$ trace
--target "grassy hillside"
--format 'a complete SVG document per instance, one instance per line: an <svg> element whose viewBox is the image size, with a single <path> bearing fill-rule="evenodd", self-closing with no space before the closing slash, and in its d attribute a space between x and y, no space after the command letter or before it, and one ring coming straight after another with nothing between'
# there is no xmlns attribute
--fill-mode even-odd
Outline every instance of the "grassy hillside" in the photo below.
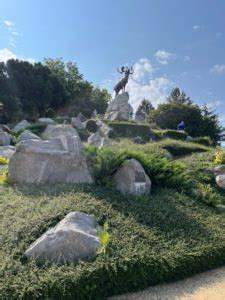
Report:
<svg viewBox="0 0 225 300"><path fill-rule="evenodd" d="M212 165L213 149L203 148L205 152L193 154L189 156L175 157L175 161L169 161L163 157L165 144L130 145L128 150L126 145L127 141L122 141L119 147L113 149L101 151L94 157L91 163L100 172L104 165L106 174L106 167L103 163L108 151L113 151L117 156L111 157L112 162L115 157L126 158L123 153L138 155L144 166L146 172L151 173L151 178L154 184L153 193L147 197L126 197L119 194L111 185L95 186L56 185L50 188L46 186L36 187L22 187L14 185L0 184L0 206L2 225L0 229L1 242L0 259L0 299L104 299L108 296L136 290L158 283L177 279L224 264L225 260L225 237L224 233L225 217L223 210L213 207L208 200L212 194L219 205L225 204L224 198L225 192L218 189L215 184L213 177L207 170ZM39 265L32 261L28 261L23 257L23 253L30 244L50 227L54 225L68 213L76 210L94 214L101 225L107 220L109 224L110 241L107 253L98 255L90 260L62 266L52 265ZM205 185L209 185L212 189L206 194L201 194L205 189ZM151 147L157 147L161 150L160 155L152 151ZM179 145L188 148L192 145L184 142ZM175 185L176 179L179 184L184 186ZM165 143L170 144L168 139ZM203 147L197 144L196 147Z"/></svg>

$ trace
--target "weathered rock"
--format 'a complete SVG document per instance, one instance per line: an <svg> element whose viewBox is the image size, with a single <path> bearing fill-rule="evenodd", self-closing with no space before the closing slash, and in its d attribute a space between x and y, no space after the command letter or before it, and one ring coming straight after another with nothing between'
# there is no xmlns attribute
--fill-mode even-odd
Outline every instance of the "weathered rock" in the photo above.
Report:
<svg viewBox="0 0 225 300"><path fill-rule="evenodd" d="M6 125L1 125L3 131L4 131L10 134L12 133L11 129Z"/></svg>
<svg viewBox="0 0 225 300"><path fill-rule="evenodd" d="M98 127L98 130L101 136L104 137L108 137L110 132L112 131L112 128L111 128L104 122L100 120L99 119L96 123Z"/></svg>
<svg viewBox="0 0 225 300"><path fill-rule="evenodd" d="M99 228L96 221L94 216L90 215L80 212L71 212L54 227L50 229L46 232L39 238L26 250L25 255L30 258L34 258L41 261L50 261L55 263L59 263L74 262L80 259L86 258L96 254L100 246L100 241L98 236L98 232Z"/></svg>
<svg viewBox="0 0 225 300"><path fill-rule="evenodd" d="M16 148L13 146L0 146L0 157L3 157L11 159L11 158L15 152Z"/></svg>
<svg viewBox="0 0 225 300"><path fill-rule="evenodd" d="M40 123L48 125L51 124L55 124L55 121L53 119L49 118L39 118L38 121Z"/></svg>
<svg viewBox="0 0 225 300"><path fill-rule="evenodd" d="M192 142L193 140L194 139L190 136L187 136L186 141L187 142Z"/></svg>
<svg viewBox="0 0 225 300"><path fill-rule="evenodd" d="M87 118L80 112L77 116L81 121L82 122L88 121L87 120Z"/></svg>
<svg viewBox="0 0 225 300"><path fill-rule="evenodd" d="M217 185L223 189L225 189L225 174L221 174L223 175L217 175L216 177L216 181Z"/></svg>
<svg viewBox="0 0 225 300"><path fill-rule="evenodd" d="M98 132L91 134L91 135L88 139L88 144L92 146L94 146L100 149L101 148L104 146L110 145L110 142L108 138L104 137L101 136L99 132Z"/></svg>
<svg viewBox="0 0 225 300"><path fill-rule="evenodd" d="M141 165L138 161L134 159L131 159L127 161L119 168L114 176L114 180L115 184L117 190L124 194L129 194L138 195L149 194L151 190L151 181Z"/></svg>
<svg viewBox="0 0 225 300"><path fill-rule="evenodd" d="M133 142L137 144L145 144L145 142L142 137L138 136L134 138L133 137Z"/></svg>
<svg viewBox="0 0 225 300"><path fill-rule="evenodd" d="M71 125L75 128L80 129L78 130L82 130L86 128L86 121L84 122L83 123L79 117L75 117L71 119Z"/></svg>
<svg viewBox="0 0 225 300"><path fill-rule="evenodd" d="M225 175L225 165L220 165L216 167L213 169L213 172L215 176L220 175Z"/></svg>
<svg viewBox="0 0 225 300"><path fill-rule="evenodd" d="M94 119L96 119L98 116L97 110L95 109L92 114L91 118Z"/></svg>
<svg viewBox="0 0 225 300"><path fill-rule="evenodd" d="M2 131L0 131L0 146L5 146L10 145L11 139L11 135L6 132Z"/></svg>
<svg viewBox="0 0 225 300"><path fill-rule="evenodd" d="M48 125L42 134L42 138L46 140L49 139L57 138L67 136L77 136L77 131L70 125L59 124L57 125L50 125L52 124Z"/></svg>
<svg viewBox="0 0 225 300"><path fill-rule="evenodd" d="M114 120L129 120L133 113L133 109L129 103L128 104L129 98L129 94L126 92L117 95L114 100L112 100L109 104L105 114L105 119Z"/></svg>
<svg viewBox="0 0 225 300"><path fill-rule="evenodd" d="M17 143L22 141L24 140L33 139L37 140L41 140L40 137L34 134L30 131L28 130L26 130L22 132L19 137L17 141Z"/></svg>
<svg viewBox="0 0 225 300"><path fill-rule="evenodd" d="M18 132L21 130L25 129L31 125L27 120L23 120L17 124L13 129L12 131L17 133Z"/></svg>
<svg viewBox="0 0 225 300"><path fill-rule="evenodd" d="M93 181L90 172L88 168L81 141L78 135L58 135L58 138L54 138L46 141L30 139L22 141L17 145L15 154L13 156L9 164L9 175L12 181L19 183L36 184L52 184L61 182L62 183L92 183Z"/></svg>

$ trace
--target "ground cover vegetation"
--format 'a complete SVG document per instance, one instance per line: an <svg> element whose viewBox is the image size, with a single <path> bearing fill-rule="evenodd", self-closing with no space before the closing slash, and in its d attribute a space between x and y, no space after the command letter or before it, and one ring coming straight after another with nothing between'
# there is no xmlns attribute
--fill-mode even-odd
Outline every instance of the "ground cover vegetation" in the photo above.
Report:
<svg viewBox="0 0 225 300"><path fill-rule="evenodd" d="M96 184L92 186L61 185L34 187L13 185L7 181L0 184L1 193L0 202L2 226L0 228L1 241L0 262L0 294L5 299L104 299L110 295L133 291L158 283L177 279L224 264L225 262L224 210L220 209L225 204L224 197L225 192L217 187L213 175L209 170L215 165L216 150L196 143L168 139L142 145L135 144L128 140L115 141L111 147L98 150L92 147L86 148L86 155L96 175ZM81 211L95 215L99 223L103 228L102 234L105 245L98 255L86 261L80 261L76 264L58 265L47 264L41 265L24 258L23 253L31 243L50 227L54 225L70 211ZM151 179L153 187L151 195L142 197L123 196L114 190L112 176L118 166L131 157L135 158L140 162ZM165 157L169 152L165 149L165 145L177 148L188 149L188 156L186 150L170 159ZM7 172L7 164L1 164L1 172Z"/></svg>

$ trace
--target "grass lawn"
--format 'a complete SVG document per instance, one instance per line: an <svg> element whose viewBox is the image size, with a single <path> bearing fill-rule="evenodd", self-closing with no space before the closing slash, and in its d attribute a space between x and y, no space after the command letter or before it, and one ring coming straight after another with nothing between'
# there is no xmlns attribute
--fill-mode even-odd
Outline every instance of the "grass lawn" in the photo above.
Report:
<svg viewBox="0 0 225 300"><path fill-rule="evenodd" d="M224 212L208 205L184 190L167 187L155 186L151 196L138 198L122 196L112 188L97 186L54 185L50 188L46 186L38 187L21 187L14 185L0 185L0 217L2 221L0 229L1 244L0 255L0 299L104 299L108 296L138 290L162 282L179 279L192 274L225 264L225 216ZM107 220L109 224L110 241L107 253L98 255L85 262L81 261L76 264L70 264L62 266L52 265L39 265L32 261L28 261L23 257L23 253L30 244L50 227L54 225L71 211L81 211L95 215L101 225ZM216 188L212 176L203 170L211 165L210 153L206 152L179 159L184 166L184 173L193 179L193 186L196 182L210 185L215 196L221 201L225 193Z"/></svg>

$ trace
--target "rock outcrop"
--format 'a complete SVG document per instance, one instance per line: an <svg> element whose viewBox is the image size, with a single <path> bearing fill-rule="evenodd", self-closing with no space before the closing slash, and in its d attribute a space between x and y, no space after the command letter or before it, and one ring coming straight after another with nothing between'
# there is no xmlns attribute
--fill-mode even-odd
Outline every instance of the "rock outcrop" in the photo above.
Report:
<svg viewBox="0 0 225 300"><path fill-rule="evenodd" d="M25 255L29 258L34 258L41 261L48 261L56 263L61 263L72 262L89 257L95 254L100 246L100 241L98 235L98 226L94 216L90 215L80 212L70 212L55 227L50 229L46 232L39 238L26 250Z"/></svg>
<svg viewBox="0 0 225 300"><path fill-rule="evenodd" d="M37 140L31 139L22 141L17 144L16 151L9 163L9 175L12 181L19 183L36 184L52 184L61 182L62 183L92 183L93 181L90 172L88 168L81 141L74 128L68 125L48 125L46 129L48 131L45 133L51 140Z"/></svg>
<svg viewBox="0 0 225 300"><path fill-rule="evenodd" d="M100 149L101 148L104 146L110 145L110 142L108 138L106 137L102 137L99 132L98 132L91 134L91 135L88 139L88 145L94 146Z"/></svg>
<svg viewBox="0 0 225 300"><path fill-rule="evenodd" d="M112 120L128 120L132 117L133 111L133 110L132 106L128 103L129 99L129 94L126 92L117 95L109 104L105 114L105 119Z"/></svg>
<svg viewBox="0 0 225 300"><path fill-rule="evenodd" d="M24 130L25 129L31 125L27 120L23 120L17 124L13 129L12 131L16 133L20 131L20 130Z"/></svg>
<svg viewBox="0 0 225 300"><path fill-rule="evenodd" d="M114 180L117 191L118 190L123 194L129 194L138 195L149 194L151 190L151 181L141 165L138 161L134 159L131 159L127 161L119 168L114 176Z"/></svg>
<svg viewBox="0 0 225 300"><path fill-rule="evenodd" d="M0 146L6 146L10 145L11 139L12 138L11 135L6 132L2 131L0 131Z"/></svg>
<svg viewBox="0 0 225 300"><path fill-rule="evenodd" d="M222 175L217 175L216 178L216 182L217 184L220 188L225 189L225 174L220 174Z"/></svg>
<svg viewBox="0 0 225 300"><path fill-rule="evenodd" d="M54 126L55 122L53 119L49 118L39 118L38 121L38 123L49 125L49 124L53 124Z"/></svg>
<svg viewBox="0 0 225 300"><path fill-rule="evenodd" d="M16 150L17 149L13 146L0 146L0 157L4 157L10 159L11 159L11 158L15 152Z"/></svg>
<svg viewBox="0 0 225 300"><path fill-rule="evenodd" d="M34 134L30 131L28 130L24 130L26 131L23 131L20 135L17 140L17 143L22 141L24 140L33 139L37 140L41 140L40 137Z"/></svg>

